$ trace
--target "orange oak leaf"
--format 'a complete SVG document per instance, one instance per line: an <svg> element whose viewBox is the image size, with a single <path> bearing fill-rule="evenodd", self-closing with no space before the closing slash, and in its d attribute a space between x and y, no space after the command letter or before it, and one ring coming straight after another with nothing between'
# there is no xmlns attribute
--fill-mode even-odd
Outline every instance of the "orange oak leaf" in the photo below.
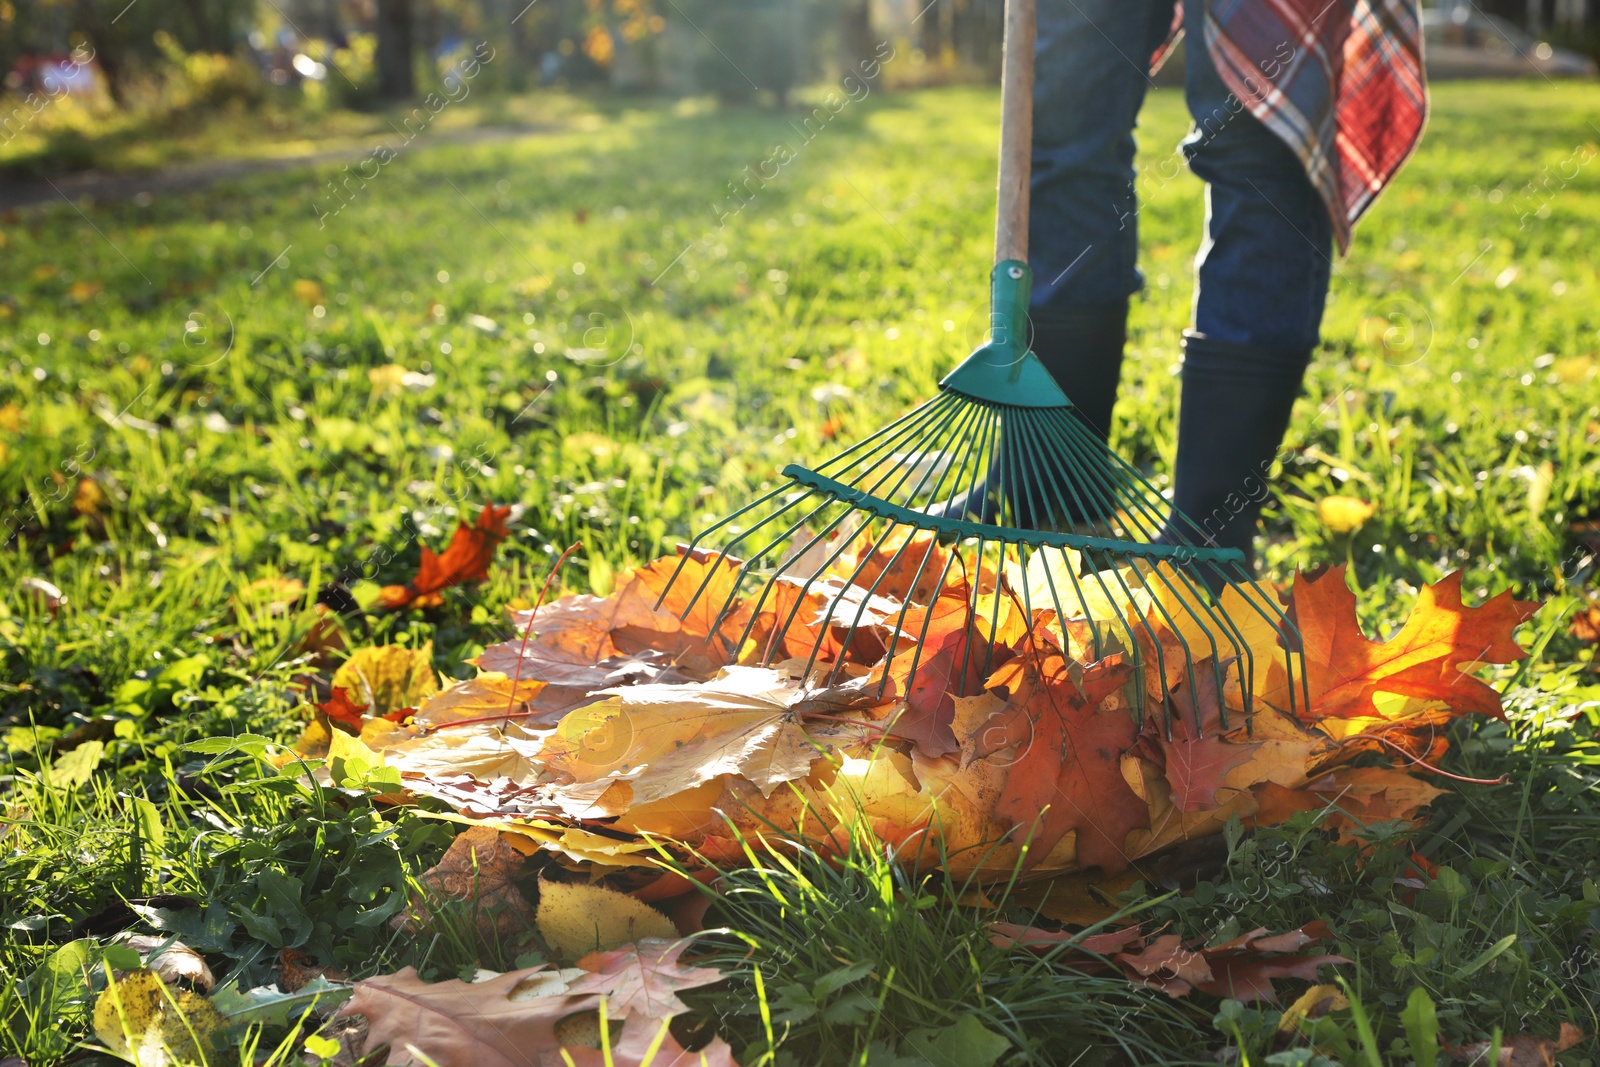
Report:
<svg viewBox="0 0 1600 1067"><path fill-rule="evenodd" d="M1211 979L1197 984L1196 988L1215 996L1249 1002L1257 1000L1277 1001L1272 979L1287 978L1316 981L1322 965L1352 962L1345 957L1334 955L1297 956L1284 955L1265 959L1246 956L1226 956L1209 959L1213 975Z"/></svg>
<svg viewBox="0 0 1600 1067"><path fill-rule="evenodd" d="M343 686L332 687L330 699L326 702L313 705L331 721L348 726L359 732L363 724L364 713L368 710L369 704L355 704L350 698L349 691Z"/></svg>
<svg viewBox="0 0 1600 1067"><path fill-rule="evenodd" d="M1515 1035L1501 1040L1497 1067L1555 1067L1559 1053L1576 1046L1584 1037L1583 1031L1569 1022L1562 1022L1556 1040L1525 1035ZM1459 1047L1446 1044L1441 1049L1456 1062L1471 1064L1488 1064L1493 1042L1481 1041Z"/></svg>
<svg viewBox="0 0 1600 1067"><path fill-rule="evenodd" d="M1304 649L1311 705L1300 712L1304 722L1330 718L1383 717L1373 698L1381 692L1442 702L1456 713L1502 714L1499 693L1470 673L1478 663L1510 663L1527 656L1514 640L1513 631L1538 609L1537 603L1515 601L1507 590L1474 609L1463 604L1459 571L1420 591L1416 606L1404 627L1388 641L1373 641L1362 634L1357 617L1355 596L1346 583L1344 566L1329 569L1319 580L1296 575L1292 606Z"/></svg>
<svg viewBox="0 0 1600 1067"><path fill-rule="evenodd" d="M1186 946L1182 937L1176 934L1166 934L1157 937L1136 953L1117 953L1113 958L1128 972L1130 979L1153 985L1174 996L1184 995L1197 985L1213 979L1213 973L1203 953Z"/></svg>
<svg viewBox="0 0 1600 1067"><path fill-rule="evenodd" d="M380 592L380 605L392 610L408 606L435 607L443 603L440 593L449 587L485 579L496 548L510 534L505 524L511 508L485 504L473 526L459 524L443 554L436 555L425 544L421 549L421 560L417 575L403 586L387 586Z"/></svg>
<svg viewBox="0 0 1600 1067"><path fill-rule="evenodd" d="M1009 746L1015 753L992 811L997 820L1032 835L1025 867L1041 861L1067 832L1075 832L1078 863L1114 874L1126 868L1130 860L1123 848L1128 831L1149 826L1147 803L1129 787L1120 770L1121 757L1135 742L1138 728L1126 708L1104 708L1100 705L1133 675L1133 667L1112 656L1085 669L1080 684L1074 684L1067 661L1058 654L1023 656L1004 665L987 680L986 689L1005 688L1009 702L980 733L983 741L975 755L984 759Z"/></svg>

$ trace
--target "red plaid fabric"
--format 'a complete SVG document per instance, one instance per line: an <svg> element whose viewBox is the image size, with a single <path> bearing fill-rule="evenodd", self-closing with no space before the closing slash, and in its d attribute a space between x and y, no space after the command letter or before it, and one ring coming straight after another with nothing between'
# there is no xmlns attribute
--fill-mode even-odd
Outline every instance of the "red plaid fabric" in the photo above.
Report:
<svg viewBox="0 0 1600 1067"><path fill-rule="evenodd" d="M1243 105L1294 150L1329 208L1340 252L1347 251L1352 229L1413 151L1426 120L1427 100L1422 61L1422 33L1415 0L1209 0L1201 35L1220 76ZM1174 17L1173 38L1182 26L1181 4ZM1151 62L1158 64L1168 48L1165 44Z"/></svg>

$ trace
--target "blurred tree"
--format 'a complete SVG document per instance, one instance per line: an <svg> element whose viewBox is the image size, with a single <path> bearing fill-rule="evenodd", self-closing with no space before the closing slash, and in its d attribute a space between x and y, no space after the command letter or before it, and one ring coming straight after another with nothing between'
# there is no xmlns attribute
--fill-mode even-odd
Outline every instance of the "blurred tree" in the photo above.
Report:
<svg viewBox="0 0 1600 1067"><path fill-rule="evenodd" d="M415 48L412 4L410 0L376 0L376 34L377 40L376 61L380 96L386 99L407 99L415 94Z"/></svg>
<svg viewBox="0 0 1600 1067"><path fill-rule="evenodd" d="M802 0L695 0L681 4L683 16L690 20L707 45L700 54L697 73L700 85L728 103L749 102L760 89L772 92L781 107L808 64L809 56L803 52L808 38L801 30L802 9L812 6Z"/></svg>
<svg viewBox="0 0 1600 1067"><path fill-rule="evenodd" d="M837 0L837 21L839 41L839 66L846 70L859 69L861 64L871 59L878 41L873 32L871 15L872 7L870 0Z"/></svg>
<svg viewBox="0 0 1600 1067"><path fill-rule="evenodd" d="M250 24L256 0L174 0L171 4L143 3L128 4L128 0L0 0L0 77L17 70L28 56L65 55L81 44L90 48L114 103L124 104L133 79L164 60L155 35L165 29L186 52L229 53L235 50Z"/></svg>

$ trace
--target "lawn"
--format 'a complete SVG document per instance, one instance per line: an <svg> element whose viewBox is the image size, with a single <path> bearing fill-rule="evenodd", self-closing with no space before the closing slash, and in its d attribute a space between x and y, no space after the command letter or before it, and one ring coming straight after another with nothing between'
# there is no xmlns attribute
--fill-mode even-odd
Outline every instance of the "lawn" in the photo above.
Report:
<svg viewBox="0 0 1600 1067"><path fill-rule="evenodd" d="M563 104L558 127L514 141L430 149L425 132L380 166L278 173L142 203L57 204L0 220L0 491L8 533L0 564L0 713L8 751L1 806L0 1052L55 1063L87 1038L87 1003L70 961L173 897L194 897L185 938L248 988L271 980L280 948L301 949L360 976L414 964L433 977L517 962L452 937L403 938L374 916L449 844L449 824L301 785L244 755L218 763L204 739L245 733L292 740L306 720L305 688L325 679L348 647L428 643L445 676L471 677L470 657L511 635L504 608L531 602L560 551L583 543L561 578L570 591L597 590L769 485L783 462L817 457L921 399L982 334L991 236L995 94L954 88L852 102L768 182L744 182L793 131L783 112L617 101ZM1506 590L1550 602L1521 635L1534 657L1494 675L1510 719L1456 727L1448 770L1509 785L1451 784L1422 830L1376 826L1371 860L1301 820L1236 841L1222 870L1177 897L1152 884L1123 897L1184 934L1330 922L1355 1006L1329 1016L1318 1045L1359 1064L1433 1062L1407 1044L1407 997L1425 988L1449 1044L1577 1026L1589 1036L1560 1062L1595 1063L1600 1017L1600 698L1589 645L1567 629L1600 552L1600 189L1594 168L1600 88L1544 84L1443 84L1422 147L1337 264L1323 342L1295 417L1264 535L1269 576L1347 562L1370 633L1403 620L1420 586L1462 569L1470 600ZM929 1063L883 1036L938 1024L959 1003L1014 1040L1006 1063L1062 1063L1133 1033L1133 1062L1202 1062L1231 1042L1249 1063L1326 1063L1294 1050L1270 1060L1277 1011L1092 986L999 953L967 952L973 970L931 968L921 999L857 976L886 1026L799 1024L775 1049L748 1003L758 971L803 988L869 943L910 971L948 946L987 945L971 912L920 892L855 893L893 882L870 853L788 876L789 910L729 905L723 920L760 933L735 985L695 1003L748 1063ZM1113 443L1161 483L1172 463L1180 334L1187 321L1202 190L1172 156L1187 121L1179 93L1153 92L1141 132L1145 293L1138 299ZM515 507L491 577L427 611L381 612L375 600L487 501ZM1328 530L1316 502L1333 494L1364 498L1376 511L1353 535ZM808 895L845 903L822 928L800 921ZM300 1053L272 1027L249 1037L284 1063ZM1412 852L1449 873L1403 888Z"/></svg>

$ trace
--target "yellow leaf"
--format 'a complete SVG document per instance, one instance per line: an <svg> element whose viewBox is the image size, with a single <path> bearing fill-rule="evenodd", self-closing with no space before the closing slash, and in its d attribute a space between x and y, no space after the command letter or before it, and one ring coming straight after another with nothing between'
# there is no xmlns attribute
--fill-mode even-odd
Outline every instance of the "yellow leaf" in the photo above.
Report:
<svg viewBox="0 0 1600 1067"><path fill-rule="evenodd" d="M355 702L369 705L369 715L381 716L397 709L416 706L439 690L438 680L432 669L432 640L417 650L395 645L364 648L355 651L333 676L331 686L345 688Z"/></svg>
<svg viewBox="0 0 1600 1067"><path fill-rule="evenodd" d="M716 779L650 803L633 804L613 825L617 829L628 833L649 834L678 839L704 833L720 825L720 817L714 809L723 793L722 782Z"/></svg>
<svg viewBox="0 0 1600 1067"><path fill-rule="evenodd" d="M594 951L603 951L651 937L675 940L680 936L671 921L660 912L633 897L601 886L555 882L541 879L536 921L541 936L558 959L577 960Z"/></svg>
<svg viewBox="0 0 1600 1067"><path fill-rule="evenodd" d="M1309 988L1283 1012L1278 1028L1281 1032L1292 1033L1302 1020L1306 1019L1313 1010L1318 1010L1318 1017L1329 1012L1349 1008L1349 999L1333 984L1318 984Z"/></svg>
<svg viewBox="0 0 1600 1067"><path fill-rule="evenodd" d="M1059 604L1059 615L1070 617L1076 614L1080 600L1076 593L1079 587L1080 553L1068 547L1054 549L1043 548L1030 552L1025 568L1008 559L1002 568L1005 579L1022 598L1025 606L1035 613L1045 609L1056 610Z"/></svg>
<svg viewBox="0 0 1600 1067"><path fill-rule="evenodd" d="M474 678L459 682L423 700L414 718L416 724L433 729L445 724L464 720L508 715L517 711L546 687L546 683L524 679L514 684L511 678L496 672L485 672Z"/></svg>
<svg viewBox="0 0 1600 1067"><path fill-rule="evenodd" d="M1318 517L1327 529L1336 534L1352 533L1360 529L1373 514L1375 509L1372 505L1358 498L1341 495L1331 495L1317 502Z"/></svg>
<svg viewBox="0 0 1600 1067"><path fill-rule="evenodd" d="M292 286L292 290L295 297L305 303L313 305L322 304L324 300L324 292L320 284L314 280L304 279L297 279Z"/></svg>
<svg viewBox="0 0 1600 1067"><path fill-rule="evenodd" d="M361 741L374 751L381 753L384 763L405 775L446 777L469 774L482 783L506 777L522 784L532 781L537 771L527 758L538 751L539 742L512 721L508 723L477 723L419 734L416 730L397 726L382 719L368 719L363 725Z"/></svg>
<svg viewBox="0 0 1600 1067"><path fill-rule="evenodd" d="M836 735L852 729L860 737L865 728L820 728L807 732L789 709L804 693L781 671L762 668L728 667L710 682L681 685L644 684L608 691L607 698L567 714L547 741L539 757L557 771L590 788L566 792L585 806L585 817L621 814L597 806L606 787L615 782L629 782L634 805L675 795L724 774L740 774L769 796L779 783L807 775L813 761L838 744Z"/></svg>
<svg viewBox="0 0 1600 1067"><path fill-rule="evenodd" d="M92 517L99 514L106 504L107 496L103 488L93 478L85 478L78 481L73 500L73 509L76 514Z"/></svg>
<svg viewBox="0 0 1600 1067"><path fill-rule="evenodd" d="M385 395L398 395L404 391L404 380L408 370L402 365L392 363L369 368L367 372L367 377L375 392Z"/></svg>
<svg viewBox="0 0 1600 1067"><path fill-rule="evenodd" d="M208 999L191 991L169 989L151 970L142 969L131 972L104 990L97 999L93 1015L94 1035L116 1054L141 1067L166 1067L208 1061L227 1022Z"/></svg>
<svg viewBox="0 0 1600 1067"><path fill-rule="evenodd" d="M347 769L352 761L359 763L368 772L384 765L384 757L357 738L339 729L331 730L327 760L336 783L351 775L354 768Z"/></svg>

